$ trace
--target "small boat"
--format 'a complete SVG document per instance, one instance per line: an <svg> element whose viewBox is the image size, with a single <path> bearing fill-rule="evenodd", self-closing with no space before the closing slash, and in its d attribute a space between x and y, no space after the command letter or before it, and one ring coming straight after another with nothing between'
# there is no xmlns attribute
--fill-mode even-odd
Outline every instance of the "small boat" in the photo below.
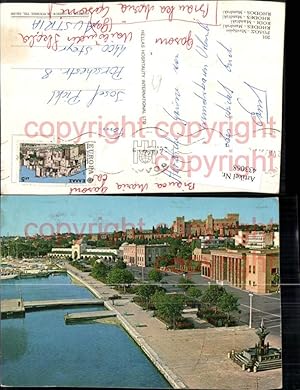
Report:
<svg viewBox="0 0 300 390"><path fill-rule="evenodd" d="M19 276L16 274L1 274L1 278L2 280L13 279L17 278Z"/></svg>

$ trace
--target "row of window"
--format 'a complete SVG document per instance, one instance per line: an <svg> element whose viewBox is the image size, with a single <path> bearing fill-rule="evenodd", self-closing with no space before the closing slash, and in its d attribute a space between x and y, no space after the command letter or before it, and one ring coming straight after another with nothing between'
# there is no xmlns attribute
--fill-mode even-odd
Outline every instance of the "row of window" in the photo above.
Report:
<svg viewBox="0 0 300 390"><path fill-rule="evenodd" d="M252 267L250 264L249 266L249 273L251 273L251 267L252 268L252 273L255 274L256 270L256 266L254 265L253 264L253 269Z"/></svg>

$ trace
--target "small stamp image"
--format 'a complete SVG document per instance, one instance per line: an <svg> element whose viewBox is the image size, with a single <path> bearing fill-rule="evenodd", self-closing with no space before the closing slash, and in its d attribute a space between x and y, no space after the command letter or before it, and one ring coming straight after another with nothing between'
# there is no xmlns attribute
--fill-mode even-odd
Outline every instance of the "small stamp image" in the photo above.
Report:
<svg viewBox="0 0 300 390"><path fill-rule="evenodd" d="M19 181L22 182L49 183L86 183L86 144L72 145L67 144L63 145L21 143L19 156L20 160L20 170Z"/></svg>

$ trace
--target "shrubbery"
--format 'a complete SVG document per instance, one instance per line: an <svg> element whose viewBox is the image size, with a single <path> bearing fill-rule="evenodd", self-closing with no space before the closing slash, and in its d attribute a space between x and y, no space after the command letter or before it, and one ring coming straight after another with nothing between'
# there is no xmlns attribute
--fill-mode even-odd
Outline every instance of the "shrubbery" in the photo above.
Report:
<svg viewBox="0 0 300 390"><path fill-rule="evenodd" d="M231 326L236 325L237 321L231 314L238 311L238 298L231 294L226 291L224 287L213 285L209 286L201 297L201 305L198 309L197 316L205 320L215 326Z"/></svg>

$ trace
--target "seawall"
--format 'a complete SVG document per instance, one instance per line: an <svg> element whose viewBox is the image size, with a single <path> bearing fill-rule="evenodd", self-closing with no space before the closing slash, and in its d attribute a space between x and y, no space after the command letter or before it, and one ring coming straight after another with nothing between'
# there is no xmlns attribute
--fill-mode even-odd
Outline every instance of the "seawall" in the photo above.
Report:
<svg viewBox="0 0 300 390"><path fill-rule="evenodd" d="M109 302L104 300L104 306L108 309L117 312L117 317L123 327L131 337L142 350L149 359L166 379L174 389L183 389L188 388L175 373L162 361L158 355L149 345L144 339L141 335L113 305ZM86 281L82 280L80 276L76 275L71 271L67 269L67 272L71 277L76 279L93 293L96 297L100 299L104 299L104 297L94 288ZM102 286L105 287L105 285Z"/></svg>

